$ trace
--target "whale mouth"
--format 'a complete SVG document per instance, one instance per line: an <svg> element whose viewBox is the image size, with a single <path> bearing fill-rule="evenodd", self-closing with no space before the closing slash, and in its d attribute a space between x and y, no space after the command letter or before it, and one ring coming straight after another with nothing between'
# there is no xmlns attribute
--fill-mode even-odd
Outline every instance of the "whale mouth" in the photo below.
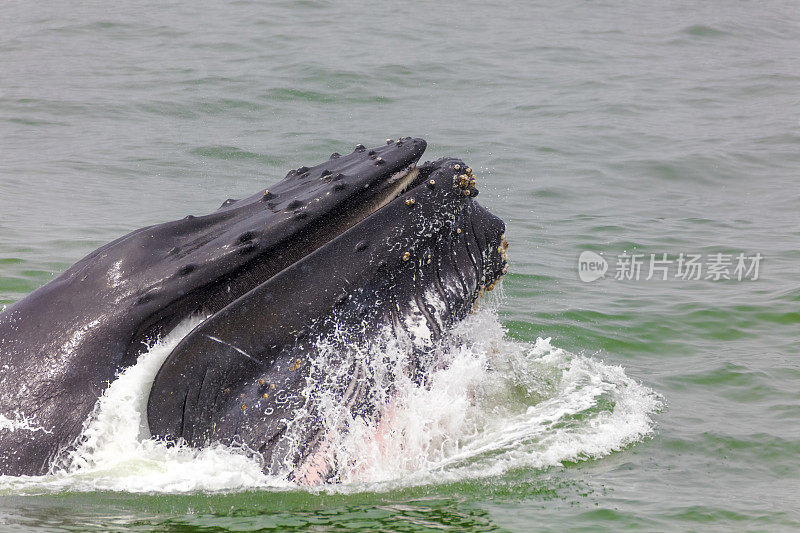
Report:
<svg viewBox="0 0 800 533"><path fill-rule="evenodd" d="M392 175L387 181L385 186L387 190L385 197L368 216L371 216L374 212L383 207L415 186L420 174L420 170L416 163L413 163L406 168Z"/></svg>
<svg viewBox="0 0 800 533"><path fill-rule="evenodd" d="M434 346L456 322L468 316L476 301L505 274L504 223L475 201L477 177L461 159L445 158L420 164L410 160L360 187L377 190L344 227L328 231L311 246L306 246L277 273L257 277L257 285L208 318L176 346L155 377L148 401L148 422L152 434L169 442L184 441L191 446L237 442L260 454L269 472L304 477L295 468L314 460L330 429L316 404L326 393L347 412L366 416L377 407L370 398L375 387L392 387L392 381L380 383L374 377L358 374L365 344L408 339L407 356L400 372L414 382L424 383L426 373L436 367ZM327 176L306 170L297 176L312 184ZM382 358L380 345L374 355Z"/></svg>
<svg viewBox="0 0 800 533"><path fill-rule="evenodd" d="M393 197L397 197L415 186L415 182L420 174L420 170L416 164L412 164L409 168L399 173L399 177L395 179L394 176L389 182L393 184L396 183L397 193Z"/></svg>
<svg viewBox="0 0 800 533"><path fill-rule="evenodd" d="M487 291L491 291L506 271L504 223L475 202L477 177L461 159L448 158L418 163L422 150L392 162L386 151L395 145L387 145L382 151L357 148L355 153L335 159L343 172L332 172L323 165L291 171L284 182L272 188L266 207L290 220L287 231L295 229L291 223L307 225L295 237L280 239L203 293L201 314L210 318L178 346L155 380L148 407L152 433L168 440L183 439L193 445L242 437L240 424L258 426L248 402L235 403L233 390L242 389L237 398L254 397L265 406L274 393L259 388L270 379L256 376L280 359L289 347L302 345L308 337L320 338L314 329L317 316L327 317L342 305L352 306L339 315L341 328L359 329L371 306L392 302L383 315L371 317L376 324L392 324L401 334L414 336L407 323L411 315L421 329L438 335L473 310ZM287 425L275 421L263 432L244 441L265 456L281 454L271 450L287 433ZM293 379L305 356L286 361L275 380ZM376 289L376 279L388 280L415 264L419 270L386 289ZM230 214L249 209L264 212L263 199L228 206ZM316 208L338 191L351 191L349 200L324 208ZM424 379L424 364L408 368L414 379ZM346 296L360 291L363 301L347 305ZM255 377L247 383L234 377L239 372ZM358 180L355 171L366 166L360 173L373 178ZM296 384L287 388L286 396L298 389ZM176 382L199 383L196 389ZM291 328L280 323L291 316ZM223 422L208 424L218 416ZM412 141L399 139L405 146Z"/></svg>

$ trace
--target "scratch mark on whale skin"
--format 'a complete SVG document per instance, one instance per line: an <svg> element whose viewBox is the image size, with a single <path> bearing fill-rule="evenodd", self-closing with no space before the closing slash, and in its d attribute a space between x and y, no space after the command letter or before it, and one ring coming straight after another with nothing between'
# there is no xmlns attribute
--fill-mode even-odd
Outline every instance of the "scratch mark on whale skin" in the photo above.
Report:
<svg viewBox="0 0 800 533"><path fill-rule="evenodd" d="M265 365L263 362L255 358L243 350L234 345L216 337L204 333L204 337L205 337L211 340L227 346L235 351L240 354L261 365Z"/></svg>

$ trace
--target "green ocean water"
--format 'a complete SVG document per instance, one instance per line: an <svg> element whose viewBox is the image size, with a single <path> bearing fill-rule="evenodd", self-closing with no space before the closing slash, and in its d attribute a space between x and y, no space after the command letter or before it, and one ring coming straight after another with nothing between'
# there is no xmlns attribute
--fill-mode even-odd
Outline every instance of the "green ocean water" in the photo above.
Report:
<svg viewBox="0 0 800 533"><path fill-rule="evenodd" d="M800 9L795 2L622 3L569 1L557 3L380 3L289 2L33 4L13 1L0 4L0 305L17 301L95 248L137 227L214 210L224 199L244 197L280 179L291 168L325 160L330 154L408 134L428 139L427 160L450 154L464 158L480 175L480 201L507 222L511 265L498 313L511 338L526 344L549 336L554 347L625 369L625 374L660 395L664 406L652 415L652 432L619 450L545 466L520 466L493 473L402 484L355 486L347 490L265 489L145 493L104 489L15 490L11 484L0 490L0 530L107 530L224 531L336 529L492 531L633 530L786 530L800 528L800 255ZM614 262L621 253L763 255L756 280L614 279L613 264L605 279L585 283L578 278L578 256L588 249Z"/></svg>

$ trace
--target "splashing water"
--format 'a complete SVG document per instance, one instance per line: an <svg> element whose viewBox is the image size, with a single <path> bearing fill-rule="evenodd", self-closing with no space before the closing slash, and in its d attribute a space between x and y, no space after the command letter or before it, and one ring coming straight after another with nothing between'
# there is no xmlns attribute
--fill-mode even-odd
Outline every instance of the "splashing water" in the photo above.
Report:
<svg viewBox="0 0 800 533"><path fill-rule="evenodd" d="M433 369L425 386L418 385L401 371L397 362L406 348L401 341L384 343L381 357L360 358L376 384L390 377L396 386L370 392L382 408L380 417L358 417L334 402L320 401L320 413L329 431L320 452L337 465L339 484L325 488L344 491L370 490L503 474L508 468L541 468L577 460L601 457L642 439L653 431L652 415L662 406L658 395L625 375L623 369L553 347L547 338L532 344L507 339L495 310L483 309L457 325L439 357L449 363ZM146 403L153 377L173 348L202 318L189 319L145 353L110 385L85 424L78 444L44 476L0 476L0 491L19 493L108 490L147 492L232 491L258 488L285 489L294 486L283 476L264 475L260 462L244 449L216 445L199 450L184 446L169 446L150 437L146 421ZM348 431L333 431L344 426Z"/></svg>

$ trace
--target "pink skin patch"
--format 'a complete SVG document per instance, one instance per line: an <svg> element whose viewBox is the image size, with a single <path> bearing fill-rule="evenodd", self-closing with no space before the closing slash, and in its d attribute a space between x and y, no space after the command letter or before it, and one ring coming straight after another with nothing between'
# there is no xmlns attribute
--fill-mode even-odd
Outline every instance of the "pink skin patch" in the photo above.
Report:
<svg viewBox="0 0 800 533"><path fill-rule="evenodd" d="M295 484L305 486L317 486L326 482L331 474L333 459L331 444L332 440L329 432L324 438L315 452L307 457L303 463L293 472ZM384 410L375 429L373 438L379 455L383 455L388 448L396 411L396 402L392 401Z"/></svg>
<svg viewBox="0 0 800 533"><path fill-rule="evenodd" d="M330 456L330 439L327 435L316 451L307 458L294 472L294 480L297 484L305 486L315 486L323 484L329 475L330 471L330 466L329 462Z"/></svg>

